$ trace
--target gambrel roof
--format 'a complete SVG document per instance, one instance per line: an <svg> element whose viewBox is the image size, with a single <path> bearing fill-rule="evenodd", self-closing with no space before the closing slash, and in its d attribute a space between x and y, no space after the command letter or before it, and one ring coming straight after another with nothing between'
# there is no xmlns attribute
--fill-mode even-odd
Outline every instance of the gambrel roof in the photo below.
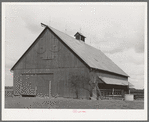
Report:
<svg viewBox="0 0 149 122"><path fill-rule="evenodd" d="M89 45L82 41L77 40L74 38L52 27L46 26L44 27L46 28L42 31L45 31L45 29L48 29L54 33L54 34L70 48L71 48L71 50L83 60L90 68L97 69L113 73L128 77L128 75L120 68L110 59L100 50L93 47ZM15 66L23 56L22 56L12 68L11 70L13 70ZM29 47L30 48L34 43ZM26 53L29 49L25 52ZM36 41L38 38L35 40Z"/></svg>

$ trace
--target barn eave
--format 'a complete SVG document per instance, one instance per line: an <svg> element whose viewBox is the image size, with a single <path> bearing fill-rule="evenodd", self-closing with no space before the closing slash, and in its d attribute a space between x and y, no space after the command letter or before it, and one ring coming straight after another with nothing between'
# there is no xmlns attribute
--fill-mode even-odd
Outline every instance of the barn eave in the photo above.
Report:
<svg viewBox="0 0 149 122"><path fill-rule="evenodd" d="M92 71L103 72L115 75L118 75L124 77L131 77L128 75L123 75L118 73L112 72L105 70L92 67L90 67L90 71Z"/></svg>

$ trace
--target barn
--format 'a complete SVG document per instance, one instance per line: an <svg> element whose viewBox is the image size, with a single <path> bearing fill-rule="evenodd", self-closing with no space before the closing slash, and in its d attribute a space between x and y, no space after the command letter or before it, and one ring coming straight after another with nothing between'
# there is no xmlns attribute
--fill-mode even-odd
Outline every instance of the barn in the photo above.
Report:
<svg viewBox="0 0 149 122"><path fill-rule="evenodd" d="M92 97L97 98L110 91L117 91L117 94L122 94L128 91L128 75L113 62L101 51L85 43L85 39L86 37L82 34L78 32L72 37L52 27L42 24L44 26L44 30L41 33L33 43L15 64L11 69L13 72L13 88L15 96L25 96L48 97L53 97L57 96L67 98L91 99L89 98Z"/></svg>

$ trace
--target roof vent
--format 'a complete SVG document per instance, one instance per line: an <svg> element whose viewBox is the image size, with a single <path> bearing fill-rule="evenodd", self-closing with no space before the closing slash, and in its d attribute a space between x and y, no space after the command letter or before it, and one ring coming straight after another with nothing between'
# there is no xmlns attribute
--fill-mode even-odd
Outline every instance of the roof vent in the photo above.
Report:
<svg viewBox="0 0 149 122"><path fill-rule="evenodd" d="M87 38L80 33L78 32L73 36L75 36L77 40L81 40L81 41L85 42L85 38Z"/></svg>

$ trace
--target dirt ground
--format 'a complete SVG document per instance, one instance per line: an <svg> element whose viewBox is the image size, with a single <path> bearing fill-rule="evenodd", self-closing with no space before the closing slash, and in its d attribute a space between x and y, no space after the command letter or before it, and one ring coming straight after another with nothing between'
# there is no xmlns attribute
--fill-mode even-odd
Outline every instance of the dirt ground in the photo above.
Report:
<svg viewBox="0 0 149 122"><path fill-rule="evenodd" d="M37 109L41 108L48 109L50 108L55 109L144 109L144 101L142 100L127 101L119 100L83 100L75 99L57 98L33 98L35 97L30 98L26 97L28 98L21 97L23 98L14 98L8 97L10 98L5 98L5 108L32 108Z"/></svg>

